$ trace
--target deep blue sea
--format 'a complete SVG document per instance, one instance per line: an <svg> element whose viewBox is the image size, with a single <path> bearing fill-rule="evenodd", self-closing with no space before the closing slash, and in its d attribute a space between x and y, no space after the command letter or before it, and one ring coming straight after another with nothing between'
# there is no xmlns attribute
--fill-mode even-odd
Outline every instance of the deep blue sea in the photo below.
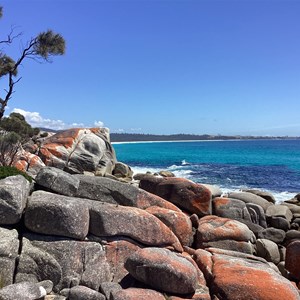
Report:
<svg viewBox="0 0 300 300"><path fill-rule="evenodd" d="M123 162L131 166L135 173L142 173L147 171L156 172L160 170L168 170L174 172L176 176L187 178L199 183L215 184L219 186L224 192L234 190L249 188L261 189L273 193L278 201L289 199L300 191L300 140L241 140L237 141L203 141L181 142L161 142L113 143L116 152L118 161Z"/></svg>

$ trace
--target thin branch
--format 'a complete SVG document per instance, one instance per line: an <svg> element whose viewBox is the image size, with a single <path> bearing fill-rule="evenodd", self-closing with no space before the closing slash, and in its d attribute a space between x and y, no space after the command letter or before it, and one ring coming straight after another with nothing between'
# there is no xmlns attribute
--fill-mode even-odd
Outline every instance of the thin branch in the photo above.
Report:
<svg viewBox="0 0 300 300"><path fill-rule="evenodd" d="M0 41L0 44L9 44L13 43L13 41L23 35L22 31L21 33L20 31L19 33L14 35L14 32L17 27L13 27L12 25L10 33L7 35L7 39L5 40Z"/></svg>

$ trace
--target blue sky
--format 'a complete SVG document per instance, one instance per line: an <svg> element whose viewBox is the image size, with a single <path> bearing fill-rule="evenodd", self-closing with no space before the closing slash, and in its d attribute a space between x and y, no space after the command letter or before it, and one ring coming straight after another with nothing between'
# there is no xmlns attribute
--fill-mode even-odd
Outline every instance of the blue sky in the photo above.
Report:
<svg viewBox="0 0 300 300"><path fill-rule="evenodd" d="M14 24L23 33L22 40L3 50L16 59L27 39L49 28L63 35L67 43L66 54L61 57L55 57L52 64L40 64L30 60L25 62L19 71L22 80L17 85L7 111L22 111L31 125L58 128L103 125L110 128L112 132L135 132L165 134L173 133L267 135L300 135L300 1L212 0L153 1L145 0L128 1L75 0L6 0L0 2L4 9L4 15L0 22L2 38ZM7 83L3 77L0 82L1 96Z"/></svg>

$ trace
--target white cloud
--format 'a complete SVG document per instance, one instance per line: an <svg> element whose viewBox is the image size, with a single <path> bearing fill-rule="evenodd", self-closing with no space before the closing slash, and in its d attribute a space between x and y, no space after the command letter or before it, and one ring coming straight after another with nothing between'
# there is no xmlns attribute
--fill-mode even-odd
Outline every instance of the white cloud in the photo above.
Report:
<svg viewBox="0 0 300 300"><path fill-rule="evenodd" d="M101 121L95 121L94 124L95 127L103 127L104 125L105 124Z"/></svg>
<svg viewBox="0 0 300 300"><path fill-rule="evenodd" d="M19 113L23 115L28 123L32 126L35 127L40 127L52 129L57 130L61 130L71 128L75 128L86 127L86 125L82 123L78 123L66 124L64 121L60 120L53 120L42 117L39 112L32 112L26 111L22 109L16 108L15 108L11 111L14 112Z"/></svg>
<svg viewBox="0 0 300 300"><path fill-rule="evenodd" d="M133 132L139 132L143 129L141 128L131 128L130 130Z"/></svg>

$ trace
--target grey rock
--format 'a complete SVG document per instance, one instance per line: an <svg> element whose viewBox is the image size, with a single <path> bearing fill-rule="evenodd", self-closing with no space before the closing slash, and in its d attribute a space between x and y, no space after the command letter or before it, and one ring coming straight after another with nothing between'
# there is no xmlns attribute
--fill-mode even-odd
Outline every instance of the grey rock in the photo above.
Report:
<svg viewBox="0 0 300 300"><path fill-rule="evenodd" d="M18 236L18 232L15 230L11 230L0 227L0 285L3 287L9 285L13 283L13 279L15 268L16 259L18 255L19 243Z"/></svg>
<svg viewBox="0 0 300 300"><path fill-rule="evenodd" d="M243 190L244 192L248 192L254 194L263 198L267 200L267 201L273 203L274 205L276 201L273 195L272 194L265 191L263 191L255 189L246 189L248 190Z"/></svg>
<svg viewBox="0 0 300 300"><path fill-rule="evenodd" d="M267 221L270 227L272 227L284 230L285 231L289 230L290 226L290 224L285 218L281 217L267 217Z"/></svg>
<svg viewBox="0 0 300 300"><path fill-rule="evenodd" d="M284 202L282 203L281 204L281 205L286 206L290 209L293 214L300 214L300 207L299 205L291 204Z"/></svg>
<svg viewBox="0 0 300 300"><path fill-rule="evenodd" d="M256 247L257 255L264 258L269 262L273 262L274 264L278 264L280 261L280 255L277 244L269 240L265 239L258 239L256 242Z"/></svg>
<svg viewBox="0 0 300 300"><path fill-rule="evenodd" d="M254 233L255 237L258 237L258 234L263 230L265 229L261 226L257 224L250 222L252 221L248 221L241 219L239 220L238 221L240 222L246 225L247 225L248 228Z"/></svg>
<svg viewBox="0 0 300 300"><path fill-rule="evenodd" d="M114 169L112 173L112 174L118 178L128 178L132 179L133 173L133 172L129 166L121 162L116 162L115 165Z"/></svg>
<svg viewBox="0 0 300 300"><path fill-rule="evenodd" d="M156 289L167 292L181 294L194 293L197 286L197 271L194 265L185 257L170 251L170 250L159 248L145 248L140 250L139 250L130 256L125 263L125 267L133 277L140 281L149 285Z"/></svg>
<svg viewBox="0 0 300 300"><path fill-rule="evenodd" d="M38 285L43 287L46 290L47 294L51 293L53 289L53 282L50 280L44 280L40 282L39 281Z"/></svg>
<svg viewBox="0 0 300 300"><path fill-rule="evenodd" d="M53 294L49 295L47 295L42 299L45 300L66 300L67 298L61 295Z"/></svg>
<svg viewBox="0 0 300 300"><path fill-rule="evenodd" d="M296 230L290 230L286 232L286 240L289 241L295 239L300 239L300 231Z"/></svg>
<svg viewBox="0 0 300 300"><path fill-rule="evenodd" d="M37 233L55 235L64 236L82 240L87 236L89 225L89 207L82 201L77 200L79 199L64 196L42 191L35 191L29 199L25 215L25 226L30 230Z"/></svg>
<svg viewBox="0 0 300 300"><path fill-rule="evenodd" d="M31 234L27 234L22 241L23 245L16 274L16 282L26 281L35 282L46 280L50 280L54 283L53 291L58 292L65 288L69 288L75 285L84 285L94 290L98 290L101 282L112 280L109 265L106 259L105 252L100 244L96 242L87 242L71 240L64 238L50 236Z"/></svg>
<svg viewBox="0 0 300 300"><path fill-rule="evenodd" d="M60 293L62 294L61 295L65 296L70 300L104 300L107 298L102 294L85 286L78 285L80 286L75 286L69 289L70 288L63 289Z"/></svg>
<svg viewBox="0 0 300 300"><path fill-rule="evenodd" d="M277 244L281 243L284 241L286 234L284 230L279 229L271 227L265 229L258 234L258 237L262 239L267 239L272 241Z"/></svg>
<svg viewBox="0 0 300 300"><path fill-rule="evenodd" d="M105 295L106 299L108 299L110 300L112 296L112 294L114 294L119 291L123 289L122 288L118 283L112 282L102 282L100 286L100 291Z"/></svg>
<svg viewBox="0 0 300 300"><path fill-rule="evenodd" d="M11 176L4 179L0 180L0 225L7 224L5 225L15 224L19 222L22 216L24 208L25 208L27 200L30 190L30 185L29 181L25 179L21 174L16 176Z"/></svg>
<svg viewBox="0 0 300 300"><path fill-rule="evenodd" d="M288 222L291 222L293 215L291 211L287 206L281 205L274 205L269 207L268 207L266 211L266 215L269 217L281 217L285 218Z"/></svg>
<svg viewBox="0 0 300 300"><path fill-rule="evenodd" d="M246 205L243 201L235 199L217 197L212 200L213 211L215 215L236 220L244 219L250 221L251 221L250 215L246 207Z"/></svg>
<svg viewBox="0 0 300 300"><path fill-rule="evenodd" d="M231 198L238 199L243 201L246 203L251 203L256 204L260 206L266 211L267 208L272 205L272 204L265 199L257 195L247 192L232 192L228 194L228 197Z"/></svg>
<svg viewBox="0 0 300 300"><path fill-rule="evenodd" d="M60 169L52 167L45 167L40 169L35 179L36 183L45 188L52 191L57 193L62 194L69 196L75 196L79 185L79 179L64 171Z"/></svg>
<svg viewBox="0 0 300 300"><path fill-rule="evenodd" d="M42 287L37 284L28 282L21 282L15 284L9 285L5 287L0 290L0 300L34 300L39 299L45 296L46 294L46 290Z"/></svg>
<svg viewBox="0 0 300 300"><path fill-rule="evenodd" d="M259 205L251 203L246 203L246 206L251 216L251 218L252 222L261 226L264 228L268 227L267 226L266 217L263 208ZM255 215L254 213L255 211Z"/></svg>

